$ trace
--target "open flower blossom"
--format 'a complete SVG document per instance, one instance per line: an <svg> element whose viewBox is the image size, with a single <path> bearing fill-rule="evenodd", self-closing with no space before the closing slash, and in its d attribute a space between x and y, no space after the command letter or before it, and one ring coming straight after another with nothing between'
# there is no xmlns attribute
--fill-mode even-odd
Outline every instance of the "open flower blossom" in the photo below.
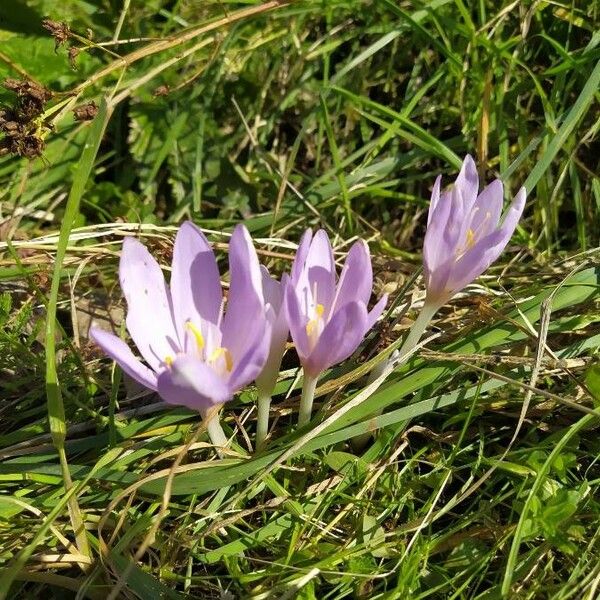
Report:
<svg viewBox="0 0 600 600"><path fill-rule="evenodd" d="M337 285L335 264L331 245L325 230L320 230L313 236L309 229L301 240L292 269L291 276L285 290L285 304L291 335L306 376L316 378L321 372L349 357L356 349L381 314L387 301L387 296L382 297L370 312L366 309L372 292L373 279L371 262L367 243L360 239L350 248Z"/></svg>
<svg viewBox="0 0 600 600"><path fill-rule="evenodd" d="M245 227L238 225L233 232L229 246L230 284L226 313L216 258L202 231L188 221L180 227L175 240L170 287L166 283L160 267L143 244L133 238L125 238L119 266L120 283L127 302L127 328L145 363L138 359L124 341L110 333L92 326L90 333L93 340L133 378L145 386L158 392L165 401L204 412L231 399L234 393L253 380L263 370L269 351L271 325L266 316L261 271L251 239Z"/></svg>
<svg viewBox="0 0 600 600"><path fill-rule="evenodd" d="M503 199L503 183L496 179L479 193L479 181L475 163L471 156L467 155L454 185L448 191L441 191L441 176L437 178L432 193L423 251L424 272L427 291L426 303L432 306L439 307L485 271L500 255L511 238L524 209L526 197L526 188L521 188L502 219Z"/></svg>

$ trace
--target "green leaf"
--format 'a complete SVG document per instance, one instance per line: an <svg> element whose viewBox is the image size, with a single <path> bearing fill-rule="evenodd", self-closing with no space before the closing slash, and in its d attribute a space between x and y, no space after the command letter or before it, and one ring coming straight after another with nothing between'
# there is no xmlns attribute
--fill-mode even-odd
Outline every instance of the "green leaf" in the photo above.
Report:
<svg viewBox="0 0 600 600"><path fill-rule="evenodd" d="M385 546L385 532L382 526L379 525L376 517L366 514L363 516L362 529L362 540L366 548L369 548L371 555L377 558L384 558L389 556L389 552Z"/></svg>
<svg viewBox="0 0 600 600"><path fill-rule="evenodd" d="M585 382L588 389L591 393L594 399L595 406L600 406L600 364L595 364L590 366L586 372L585 377Z"/></svg>
<svg viewBox="0 0 600 600"><path fill-rule="evenodd" d="M130 559L112 550L110 554L110 559L116 568L118 574L123 575L127 570L126 586L140 598L147 599L152 598L170 600L183 600L187 597L167 587L152 575L142 570L137 564L133 564Z"/></svg>
<svg viewBox="0 0 600 600"><path fill-rule="evenodd" d="M556 134L553 136L544 152L527 178L523 185L526 189L528 193L531 193L539 180L550 166L556 155L564 145L567 138L572 132L590 106L596 95L600 84L600 59L589 77L584 87Z"/></svg>

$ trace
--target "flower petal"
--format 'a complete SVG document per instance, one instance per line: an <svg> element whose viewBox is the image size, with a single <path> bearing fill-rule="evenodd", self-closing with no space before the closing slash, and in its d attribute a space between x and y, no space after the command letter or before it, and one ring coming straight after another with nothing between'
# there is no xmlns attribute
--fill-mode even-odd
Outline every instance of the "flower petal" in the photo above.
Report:
<svg viewBox="0 0 600 600"><path fill-rule="evenodd" d="M229 246L230 283L227 306L222 328L223 334L222 343L231 353L235 364L247 352L249 344L253 343L253 339L247 335L248 325L252 319L259 318L264 312L264 302L261 271L257 256L248 231L243 225L239 225L234 229Z"/></svg>
<svg viewBox="0 0 600 600"><path fill-rule="evenodd" d="M271 324L267 322L266 318L263 316L251 320L246 324L248 342L246 345L246 352L234 363L234 367L228 381L228 385L233 392L240 390L246 385L257 378L264 369L268 358L271 344L271 334L272 328Z"/></svg>
<svg viewBox="0 0 600 600"><path fill-rule="evenodd" d="M467 155L463 161L460 171L450 191L453 206L444 233L444 238L448 247L454 248L457 254L462 253L461 246L466 238L470 223L473 208L478 196L478 176L475 162L471 156Z"/></svg>
<svg viewBox="0 0 600 600"><path fill-rule="evenodd" d="M190 321L202 330L202 322L207 321L216 324L219 318L222 300L222 293L217 262L212 249L206 238L200 229L189 221L182 224L176 236L173 255L171 283L171 290L175 320L180 340L184 340L186 333L186 322Z"/></svg>
<svg viewBox="0 0 600 600"><path fill-rule="evenodd" d="M367 333L374 325L384 310L387 303L388 297L385 293L381 298L375 305L368 314L367 320L365 328L365 333Z"/></svg>
<svg viewBox="0 0 600 600"><path fill-rule="evenodd" d="M496 229L501 215L503 204L503 185L501 181L497 179L485 187L479 195L472 209L470 222L468 226L475 236L475 239L480 239Z"/></svg>
<svg viewBox="0 0 600 600"><path fill-rule="evenodd" d="M427 227L423 247L423 261L426 274L434 274L439 265L445 261L449 254L454 254L454 248L447 245L444 238L444 234L452 208L452 196L447 192L443 192L438 201L434 212Z"/></svg>
<svg viewBox="0 0 600 600"><path fill-rule="evenodd" d="M323 230L319 230L312 239L303 268L298 278L297 288L301 302L302 311L307 315L313 315L316 305L321 304L324 308L325 314L329 313L335 294L335 279L336 275L332 247L327 233Z"/></svg>
<svg viewBox="0 0 600 600"><path fill-rule="evenodd" d="M505 216L501 225L501 228L505 233L510 238L514 232L524 210L526 199L526 190L523 186L518 192Z"/></svg>
<svg viewBox="0 0 600 600"><path fill-rule="evenodd" d="M509 209L500 228L477 241L454 266L450 277L447 283L447 287L453 294L459 291L484 272L492 263L496 261L510 240L524 209L526 197L525 188L521 188L511 204Z"/></svg>
<svg viewBox="0 0 600 600"><path fill-rule="evenodd" d="M155 373L143 364L132 352L128 345L119 337L109 332L103 330L97 327L91 327L89 331L89 335L92 340L99 345L105 354L118 363L121 368L125 373L149 389L157 391L157 378Z"/></svg>
<svg viewBox="0 0 600 600"><path fill-rule="evenodd" d="M444 246L444 256L448 256L452 254L456 254L460 252L460 247L466 236L466 230L468 226L467 220L471 213L466 208L467 204L460 189L456 185L447 193L450 197L451 205L450 213L444 229L442 233L442 237Z"/></svg>
<svg viewBox="0 0 600 600"><path fill-rule="evenodd" d="M266 313L267 321L272 325L270 346L268 357L262 371L256 378L256 385L262 393L271 395L278 376L289 333L289 329L286 312L283 303L283 292L289 281L287 274L282 275L282 282L277 282L269 276L263 267L263 276L268 278L268 282L263 277L263 288L265 292L265 300L267 304Z"/></svg>
<svg viewBox="0 0 600 600"><path fill-rule="evenodd" d="M440 198L441 183L442 177L440 174L436 179L432 190L430 204L428 214L428 220L427 224L428 228L433 216L436 208Z"/></svg>
<svg viewBox="0 0 600 600"><path fill-rule="evenodd" d="M181 355L172 362L170 367L163 370L158 377L158 392L165 401L171 404L185 406L193 410L205 410L213 406L222 404L231 399L233 395L225 381L208 365L196 358L188 355Z"/></svg>
<svg viewBox="0 0 600 600"><path fill-rule="evenodd" d="M350 302L337 311L326 325L319 338L312 353L303 363L303 367L308 375L315 377L328 368L348 358L356 349L364 338L368 318L365 304L354 302Z"/></svg>
<svg viewBox="0 0 600 600"><path fill-rule="evenodd" d="M424 272L427 289L427 303L440 305L482 273L498 258L512 235L524 208L526 193L524 189L519 191L501 224L499 223L503 202L503 186L499 180L492 182L477 197L478 179L475 165L472 157L466 156L453 190L441 194L430 215L423 250Z"/></svg>
<svg viewBox="0 0 600 600"><path fill-rule="evenodd" d="M313 237L311 229L307 229L301 239L299 246L298 246L291 270L291 278L293 283L297 284L305 263L306 259Z"/></svg>
<svg viewBox="0 0 600 600"><path fill-rule="evenodd" d="M124 240L119 269L120 282L128 307L126 322L130 335L144 358L153 370L158 370L166 357L178 352L181 347L173 320L170 294L160 267L143 244L131 237Z"/></svg>
<svg viewBox="0 0 600 600"><path fill-rule="evenodd" d="M511 204L502 224L499 228L481 239L455 264L452 274L448 282L448 288L455 293L467 285L485 271L492 263L496 261L510 240L524 209L526 197L525 189L521 188Z"/></svg>
<svg viewBox="0 0 600 600"><path fill-rule="evenodd" d="M299 356L301 360L309 354L310 350L310 346L308 336L306 330L306 325L309 319L301 310L300 302L294 284L290 282L285 286L284 295L284 309L286 314L291 336Z"/></svg>
<svg viewBox="0 0 600 600"><path fill-rule="evenodd" d="M263 292L265 304L271 305L276 313L278 313L283 303L283 288L282 283L278 281L270 275L266 267L262 265L260 266L262 279Z"/></svg>
<svg viewBox="0 0 600 600"><path fill-rule="evenodd" d="M521 188L512 202L500 228L487 235L476 243L455 265L453 274L448 282L448 286L455 293L464 287L485 271L501 254L510 240L524 209L526 198L525 188Z"/></svg>
<svg viewBox="0 0 600 600"><path fill-rule="evenodd" d="M373 278L371 260L367 243L363 240L359 240L350 248L343 267L337 287L336 295L334 304L331 309L332 313L351 301L361 302L367 306L372 292Z"/></svg>
<svg viewBox="0 0 600 600"><path fill-rule="evenodd" d="M479 183L479 179L475 162L471 155L467 154L464 159L459 173L455 181L455 187L459 190L463 200L465 213L469 214L478 196Z"/></svg>
<svg viewBox="0 0 600 600"><path fill-rule="evenodd" d="M477 242L454 264L446 285L446 289L452 296L458 292L484 272L499 256L510 238L505 235L501 230L495 230Z"/></svg>

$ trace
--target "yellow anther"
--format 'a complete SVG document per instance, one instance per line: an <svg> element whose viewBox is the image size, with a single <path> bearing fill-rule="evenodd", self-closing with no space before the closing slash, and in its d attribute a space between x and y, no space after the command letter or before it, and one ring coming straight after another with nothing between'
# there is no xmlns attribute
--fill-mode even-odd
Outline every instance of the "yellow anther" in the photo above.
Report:
<svg viewBox="0 0 600 600"><path fill-rule="evenodd" d="M219 347L214 350L209 358L209 362L215 362L223 356L225 360L225 365L228 372L230 372L233 368L233 358L230 352L227 348Z"/></svg>
<svg viewBox="0 0 600 600"><path fill-rule="evenodd" d="M475 243L475 234L472 229L469 228L467 232L467 236L466 243L467 248L472 248Z"/></svg>
<svg viewBox="0 0 600 600"><path fill-rule="evenodd" d="M317 327L319 319L323 316L325 310L323 304L317 304L315 308L316 318L310 320L305 327L307 335L310 337L313 333Z"/></svg>
<svg viewBox="0 0 600 600"><path fill-rule="evenodd" d="M173 357L171 356L166 356L164 360L164 362L168 367L172 367L171 366L173 362Z"/></svg>
<svg viewBox="0 0 600 600"><path fill-rule="evenodd" d="M201 350L204 348L205 344L204 338L200 330L190 321L186 322L186 327L191 331L194 336L199 350Z"/></svg>

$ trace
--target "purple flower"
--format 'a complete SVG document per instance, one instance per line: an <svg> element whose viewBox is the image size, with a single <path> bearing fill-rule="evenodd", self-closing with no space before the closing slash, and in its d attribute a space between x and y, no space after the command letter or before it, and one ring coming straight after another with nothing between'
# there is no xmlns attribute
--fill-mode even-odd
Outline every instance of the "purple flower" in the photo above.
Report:
<svg viewBox="0 0 600 600"><path fill-rule="evenodd" d="M248 232L241 224L235 228L229 244L230 283L226 313L223 314L223 296L216 259L208 242L200 230L189 221L181 226L175 240L170 287L166 284L160 266L140 242L133 238L124 240L119 269L120 283L128 305L126 322L128 330L146 364L142 363L119 337L92 326L90 332L92 339L134 379L158 393L165 401L204 412L231 399L234 393L253 380L262 370L267 359L272 326L266 318L260 266Z"/></svg>
<svg viewBox="0 0 600 600"><path fill-rule="evenodd" d="M499 180L493 181L478 194L479 182L475 163L471 156L467 155L454 185L448 191L440 192L441 176L437 178L432 193L423 251L424 272L427 291L426 303L439 307L486 270L500 255L510 239L523 212L526 196L526 188L521 188L502 219L503 197L503 183Z"/></svg>
<svg viewBox="0 0 600 600"><path fill-rule="evenodd" d="M291 278L285 289L285 306L291 334L306 375L313 379L323 371L349 357L356 349L382 312L387 301L387 296L382 297L372 310L368 313L367 305L371 295L373 282L371 262L367 243L360 239L350 248L337 285L334 259L329 239L325 231L320 230L313 236L309 229L301 240L292 269Z"/></svg>

